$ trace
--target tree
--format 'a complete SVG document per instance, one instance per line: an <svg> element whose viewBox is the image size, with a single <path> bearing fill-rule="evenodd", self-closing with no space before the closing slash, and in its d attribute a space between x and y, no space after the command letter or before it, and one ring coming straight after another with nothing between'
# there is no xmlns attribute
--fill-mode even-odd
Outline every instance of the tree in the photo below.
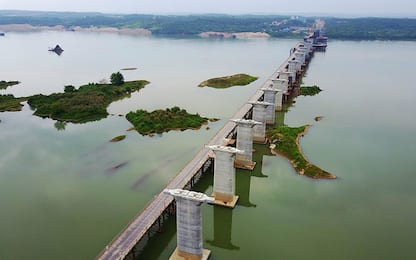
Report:
<svg viewBox="0 0 416 260"><path fill-rule="evenodd" d="M71 85L66 85L64 88L64 92L67 93L74 92L75 91L75 87Z"/></svg>
<svg viewBox="0 0 416 260"><path fill-rule="evenodd" d="M112 85L114 85L118 86L123 84L124 82L124 76L119 72L115 72L117 73L112 73L110 79Z"/></svg>

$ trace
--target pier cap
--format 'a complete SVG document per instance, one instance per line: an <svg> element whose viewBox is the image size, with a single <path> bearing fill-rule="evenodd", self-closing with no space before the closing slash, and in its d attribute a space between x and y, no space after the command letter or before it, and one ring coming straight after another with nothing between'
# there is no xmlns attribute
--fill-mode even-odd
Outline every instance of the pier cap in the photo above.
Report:
<svg viewBox="0 0 416 260"><path fill-rule="evenodd" d="M179 197L190 200L202 202L213 202L216 200L212 197L210 197L202 193L187 190L179 189L164 189L163 193L168 194L169 194L175 197Z"/></svg>
<svg viewBox="0 0 416 260"><path fill-rule="evenodd" d="M230 153L239 154L244 154L244 151L242 150L237 149L233 147L217 145L210 145L205 147L212 149L210 150L226 152Z"/></svg>
<svg viewBox="0 0 416 260"><path fill-rule="evenodd" d="M287 71L278 71L279 76L281 74L291 74L291 72Z"/></svg>
<svg viewBox="0 0 416 260"><path fill-rule="evenodd" d="M255 105L272 106L274 106L274 104L272 103L260 101L255 101L257 102L249 102L250 104Z"/></svg>
<svg viewBox="0 0 416 260"><path fill-rule="evenodd" d="M270 86L261 88L260 90L261 90L265 92L279 92L282 90L276 89L272 87L273 85L271 84Z"/></svg>
<svg viewBox="0 0 416 260"><path fill-rule="evenodd" d="M274 83L279 83L277 82L285 83L289 81L285 79L276 78L278 79L272 79L273 84ZM288 72L288 74L291 74L291 72Z"/></svg>
<svg viewBox="0 0 416 260"><path fill-rule="evenodd" d="M263 123L249 119L250 120L244 119L231 119L231 121L237 123L237 124L253 126L256 125L262 125Z"/></svg>
<svg viewBox="0 0 416 260"><path fill-rule="evenodd" d="M305 57L306 53L306 52L297 51L293 54L297 57Z"/></svg>

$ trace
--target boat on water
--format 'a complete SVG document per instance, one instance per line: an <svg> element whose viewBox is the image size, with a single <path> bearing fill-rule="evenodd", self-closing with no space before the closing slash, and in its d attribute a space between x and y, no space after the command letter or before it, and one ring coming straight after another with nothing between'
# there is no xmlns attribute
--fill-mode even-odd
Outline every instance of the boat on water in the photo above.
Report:
<svg viewBox="0 0 416 260"><path fill-rule="evenodd" d="M324 51L326 50L328 37L326 37L322 29L317 29L310 33L310 34L305 36L304 38L304 42L305 41L311 40L314 48L318 51Z"/></svg>
<svg viewBox="0 0 416 260"><path fill-rule="evenodd" d="M59 55L61 55L61 54L64 50L58 45L57 45L53 48L49 48L49 51L52 51Z"/></svg>

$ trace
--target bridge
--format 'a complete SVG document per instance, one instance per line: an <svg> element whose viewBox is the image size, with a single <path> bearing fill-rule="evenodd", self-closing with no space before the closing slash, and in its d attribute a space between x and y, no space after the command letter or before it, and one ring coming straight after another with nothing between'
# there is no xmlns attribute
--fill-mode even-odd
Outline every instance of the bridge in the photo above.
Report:
<svg viewBox="0 0 416 260"><path fill-rule="evenodd" d="M134 256L134 248L146 235L156 223L160 223L166 213L170 211L174 201L173 197L161 191L158 195L153 198L142 211L137 214L127 225L100 253L96 258L102 260L124 259L133 249L133 258ZM263 100L264 93L263 89L271 86L271 80L285 77L282 75L289 75L288 85L284 95L289 95L295 90L298 80L302 75L304 69L307 65L314 50L310 42L299 42L292 48L289 56L271 76L267 81L263 83L249 100L237 110L232 119L247 119L250 115L253 107L252 103ZM192 187L197 178L211 166L213 154L209 148L203 147L181 171L168 183L164 189L188 189ZM218 145L228 145L229 141L235 134L237 124L229 120L216 134L208 143L207 146ZM299 61L299 53L304 53L304 59ZM294 67L291 64L296 61L298 66Z"/></svg>

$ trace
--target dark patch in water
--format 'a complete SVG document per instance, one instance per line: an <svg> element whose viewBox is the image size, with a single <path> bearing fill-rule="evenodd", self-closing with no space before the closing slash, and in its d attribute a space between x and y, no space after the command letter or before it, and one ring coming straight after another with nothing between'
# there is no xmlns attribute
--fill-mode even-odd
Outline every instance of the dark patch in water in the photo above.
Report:
<svg viewBox="0 0 416 260"><path fill-rule="evenodd" d="M136 191L138 191L141 186L143 185L153 172L150 172L146 174L141 176L140 178L136 180L132 186L132 189Z"/></svg>
<svg viewBox="0 0 416 260"><path fill-rule="evenodd" d="M179 158L183 156L183 154L186 154L190 152L188 151L186 151L186 152L182 154L178 154L175 156L169 159L164 160L162 164L159 165L159 167L144 174L134 182L131 188L135 191L138 191L142 185L146 182L149 177L153 174L161 172L167 169L168 169L169 166Z"/></svg>
<svg viewBox="0 0 416 260"><path fill-rule="evenodd" d="M107 176L111 176L113 174L118 170L127 165L129 161L125 161L125 162L120 163L107 169L106 170L106 174Z"/></svg>

